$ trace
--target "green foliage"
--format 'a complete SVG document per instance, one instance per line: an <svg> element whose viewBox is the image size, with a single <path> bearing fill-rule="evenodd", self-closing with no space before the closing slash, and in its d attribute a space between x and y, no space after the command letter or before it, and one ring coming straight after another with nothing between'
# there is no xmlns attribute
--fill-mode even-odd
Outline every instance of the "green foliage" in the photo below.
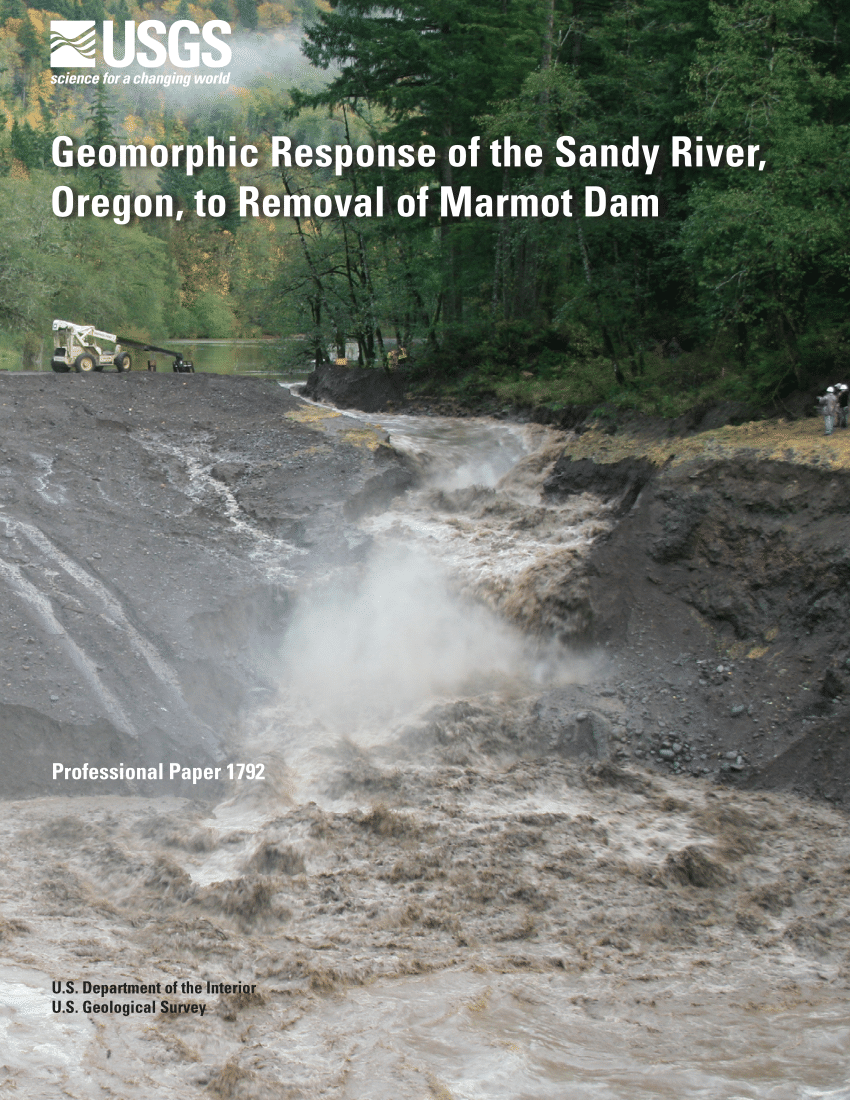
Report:
<svg viewBox="0 0 850 1100"><path fill-rule="evenodd" d="M106 8L103 0L79 0L79 7L80 17L87 19L93 19L97 21L102 21L107 17Z"/></svg>
<svg viewBox="0 0 850 1100"><path fill-rule="evenodd" d="M43 67L47 60L47 49L44 41L37 33L27 12L23 13L17 36L21 51L21 59L25 68Z"/></svg>
<svg viewBox="0 0 850 1100"><path fill-rule="evenodd" d="M76 317L110 331L127 330L160 335L168 331L170 319L166 305L176 297L176 274L165 245L132 226L116 231L114 224L98 219L44 217L56 178L35 173L30 181L0 179L0 321L6 327L33 331L48 330L53 316Z"/></svg>
<svg viewBox="0 0 850 1100"><path fill-rule="evenodd" d="M88 124L85 134L85 141L93 147L96 153L105 145L113 145L116 141L108 105L108 93L104 84L97 84L95 96L88 119ZM94 166L80 170L80 186L105 195L114 196L124 190L124 183L120 169L116 167L104 167L96 160Z"/></svg>
<svg viewBox="0 0 850 1100"><path fill-rule="evenodd" d="M52 296L60 273L66 237L65 226L55 219L43 217L43 202L50 199L46 188L2 179L0 183L0 319L5 327L34 329L47 320L47 304Z"/></svg>
<svg viewBox="0 0 850 1100"><path fill-rule="evenodd" d="M319 11L311 0L291 0L288 12L309 22L304 50L312 65L289 96L281 95L278 77L263 76L240 96L212 97L178 114L98 88L45 90L46 45L20 0L0 0L0 88L9 123L0 133L0 174L30 172L31 180L1 178L0 321L33 333L62 310L116 328L200 336L301 333L314 360L355 342L361 362L378 366L395 343L413 347L422 377L465 396L491 394L505 400L625 406L674 415L688 403L734 397L769 400L820 375L850 370L850 205L850 10L832 0L631 0L626 4L581 0L398 0L388 7L363 0L332 0ZM98 147L121 141L124 114L142 113L142 131L165 145L263 140L284 132L297 144L432 144L438 153L434 168L350 170L343 175L297 169L251 176L222 168L160 170L157 189L175 196L187 213L181 221L118 226L109 218L49 218L50 143L59 131ZM237 186L245 181L285 194L328 195L343 202L384 187L384 218L238 219ZM575 217L461 219L439 214L438 187L467 185L479 194L574 195ZM578 144L659 144L663 152L652 176L632 167L557 166L553 144L560 135L574 135ZM666 155L672 135L702 136L702 145L759 145L767 170L672 168ZM659 195L662 218L582 218L581 195L591 183L618 195ZM151 176L97 167L77 173L75 189L103 194L154 190ZM505 135L548 152L540 168L490 166L488 143ZM258 26L258 0L212 0L213 14L251 30ZM56 0L50 10L68 18L104 18L104 0ZM396 199L428 184L433 200L425 218L397 216ZM475 136L483 137L480 166L451 165L446 150ZM225 196L225 216L196 218L194 193ZM126 0L108 0L117 23L139 14ZM182 0L169 19L187 16L190 6Z"/></svg>
<svg viewBox="0 0 850 1100"><path fill-rule="evenodd" d="M708 141L758 143L769 165L766 172L716 171L694 183L688 200L692 211L682 226L682 253L699 275L701 309L712 328L738 330L737 359L759 387L780 389L790 378L801 385L817 363L805 361L801 340L814 320L819 326L840 321L848 305L846 246L850 223L847 204L849 135L847 124L836 126L836 116L847 118L848 85L847 57L825 56L812 19L820 7L812 0L747 0L732 7L714 5L717 39L699 47L692 71L692 120Z"/></svg>
<svg viewBox="0 0 850 1100"><path fill-rule="evenodd" d="M325 89L311 96L292 94L296 106L346 106L369 117L379 140L397 143L432 143L439 151L437 174L444 185L474 182L481 188L489 174L481 168L473 178L470 169L454 168L447 157L450 144L466 144L477 131L476 119L491 102L515 94L528 70L536 65L540 52L540 34L544 24L543 8L534 0L520 0L500 8L487 0L405 0L388 9L365 0L338 0L307 29L306 56L323 70L335 65L335 75ZM485 276L491 236L490 227L465 227L458 233L450 218L440 219L440 308L444 327L454 333L465 321L465 304ZM400 221L395 232L406 236L409 227ZM403 189L415 187L414 179L408 174ZM421 179L432 181L434 173L423 173ZM475 262L480 256L484 270Z"/></svg>
<svg viewBox="0 0 850 1100"><path fill-rule="evenodd" d="M232 308L220 295L213 291L206 291L199 296L189 311L187 319L189 330L185 335L196 338L225 339L234 336L236 329L236 321Z"/></svg>
<svg viewBox="0 0 850 1100"><path fill-rule="evenodd" d="M171 194L189 211L195 211L195 195L199 190L204 192L206 209L206 199L213 195L222 195L225 200L224 213L216 218L206 214L203 228L216 231L225 230L234 230L239 226L238 203L238 191L226 167L212 166L201 166L189 177L182 166L175 167L170 165L160 170L158 177L158 187L161 192ZM229 127L226 119L208 118L198 121L187 134L174 119L169 120L167 131L167 141L205 145L209 137L226 147Z"/></svg>
<svg viewBox="0 0 850 1100"><path fill-rule="evenodd" d="M28 169L44 168L51 164L51 146L54 134L43 130L37 130L25 121L21 124L14 120L10 135L10 146L12 155Z"/></svg>
<svg viewBox="0 0 850 1100"><path fill-rule="evenodd" d="M235 4L238 21L248 30L256 30L258 23L257 0L235 0Z"/></svg>
<svg viewBox="0 0 850 1100"><path fill-rule="evenodd" d="M0 22L5 25L9 19L22 19L26 17L27 13L26 7L22 0L3 0L0 4Z"/></svg>
<svg viewBox="0 0 850 1100"><path fill-rule="evenodd" d="M336 104L363 101L383 108L393 125L389 132L395 140L422 140L422 136L460 141L472 133L473 121L487 104L514 90L538 57L538 34L542 24L538 6L525 0L501 9L486 0L407 0L387 9L365 0L336 0L330 12L319 11L317 22L308 28L304 53L319 67L339 66L338 72L326 90L313 98L314 103Z"/></svg>

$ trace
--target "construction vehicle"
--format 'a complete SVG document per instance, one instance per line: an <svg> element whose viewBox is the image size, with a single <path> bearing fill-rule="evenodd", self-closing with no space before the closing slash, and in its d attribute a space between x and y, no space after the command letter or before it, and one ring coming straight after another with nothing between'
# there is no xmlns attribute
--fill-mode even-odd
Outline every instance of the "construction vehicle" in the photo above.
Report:
<svg viewBox="0 0 850 1100"><path fill-rule="evenodd" d="M132 370L132 355L123 349L122 344L145 351L158 351L173 358L173 371L180 373L194 373L194 364L189 360L185 360L181 352L163 348L130 338L97 330L91 325L81 325L58 319L53 321L52 328L55 337L51 367L54 372L65 373L74 370L79 373L102 371L104 367L113 366L119 373ZM113 351L104 351L97 341L104 341L114 345Z"/></svg>

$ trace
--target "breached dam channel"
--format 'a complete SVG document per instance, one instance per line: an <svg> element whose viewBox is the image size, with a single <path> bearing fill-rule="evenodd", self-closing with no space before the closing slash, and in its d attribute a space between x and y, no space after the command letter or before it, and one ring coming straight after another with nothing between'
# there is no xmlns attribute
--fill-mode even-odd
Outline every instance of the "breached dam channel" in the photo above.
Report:
<svg viewBox="0 0 850 1100"><path fill-rule="evenodd" d="M269 488L286 475L269 450L247 455L212 413L178 431L129 420L126 437L161 498L162 538L138 535L162 563L131 562L158 603L157 619L89 554L45 532L48 512L80 494L43 457L20 475L39 508L19 493L0 508L10 550L0 549L0 578L24 626L37 613L75 647L78 697L56 729L86 728L86 760L97 759L97 712L109 705L103 737L143 738L154 707L165 761L204 750L206 763L262 765L263 780L226 780L208 789L45 790L2 805L0 1091L19 1097L212 1097L359 1100L655 1100L848 1100L850 1093L848 991L847 890L850 854L846 817L826 804L720 784L703 772L697 747L677 772L654 764L640 703L662 684L645 650L587 645L582 583L597 544L618 524L617 508L588 492L564 497L543 490L565 438L545 428L497 421L353 414L293 401L286 414L300 435L286 462L314 480L270 521ZM316 462L372 451L377 473L328 513L312 498L328 490ZM21 557L51 570L79 619L98 614L124 670L119 677ZM182 586L211 583L216 568L220 585L185 630L180 626ZM93 486L107 513L123 500L107 479ZM168 739L170 712L187 715L184 739ZM82 982L123 991L82 995ZM45 767L62 746L47 740Z"/></svg>

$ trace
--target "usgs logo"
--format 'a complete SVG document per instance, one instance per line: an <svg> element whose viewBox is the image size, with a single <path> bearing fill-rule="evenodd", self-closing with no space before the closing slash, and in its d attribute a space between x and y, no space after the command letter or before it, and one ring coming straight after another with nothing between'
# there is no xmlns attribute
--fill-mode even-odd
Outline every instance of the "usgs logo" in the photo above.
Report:
<svg viewBox="0 0 850 1100"><path fill-rule="evenodd" d="M196 68L202 65L212 68L219 68L231 63L231 47L218 36L231 34L231 26L223 20L210 20L201 27L191 20L177 20L168 28L160 20L150 19L137 25L134 21L124 21L123 57L116 57L114 24L111 20L102 22L103 62L111 68L123 68L135 63L146 68L158 68L169 62L178 68ZM50 25L51 43L50 68L94 67L96 63L96 24L94 20L52 20ZM210 48L202 51L202 44Z"/></svg>

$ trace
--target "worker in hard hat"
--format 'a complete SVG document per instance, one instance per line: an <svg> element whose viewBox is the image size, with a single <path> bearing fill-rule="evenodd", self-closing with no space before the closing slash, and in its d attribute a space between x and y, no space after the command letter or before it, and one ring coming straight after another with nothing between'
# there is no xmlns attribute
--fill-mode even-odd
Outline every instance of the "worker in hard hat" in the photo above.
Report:
<svg viewBox="0 0 850 1100"><path fill-rule="evenodd" d="M850 405L850 390L846 384L837 384L833 387L837 395L839 404L838 426L842 428L847 428L848 424L848 405Z"/></svg>
<svg viewBox="0 0 850 1100"><path fill-rule="evenodd" d="M838 397L835 392L835 388L830 386L823 397L818 398L819 411L824 418L825 428L825 433L828 437L833 433L834 427L840 413L840 406Z"/></svg>

